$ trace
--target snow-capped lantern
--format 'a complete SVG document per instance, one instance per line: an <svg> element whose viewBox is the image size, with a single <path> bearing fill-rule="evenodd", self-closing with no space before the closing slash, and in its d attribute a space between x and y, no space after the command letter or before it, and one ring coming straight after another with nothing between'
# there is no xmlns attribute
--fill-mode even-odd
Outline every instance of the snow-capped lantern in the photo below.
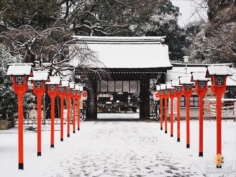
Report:
<svg viewBox="0 0 236 177"><path fill-rule="evenodd" d="M29 80L31 80L33 83L33 91L36 96L37 96L37 135L38 133L37 140L37 156L41 156L42 147L41 144L41 113L42 97L45 93L46 89L45 88L45 83L48 79L48 70L45 70L41 71L33 71L33 77L29 77L28 81Z"/></svg>
<svg viewBox="0 0 236 177"><path fill-rule="evenodd" d="M203 100L206 94L208 89L207 85L209 80L210 80L209 78L205 78L206 73L204 72L193 72L191 77L191 81L195 82L195 91L198 96L199 104L199 157L203 157L203 113L204 115L203 109L204 109L203 105Z"/></svg>
<svg viewBox="0 0 236 177"><path fill-rule="evenodd" d="M60 83L60 77L58 76L50 76L49 79L50 77L50 82L46 82L46 83L48 87L48 95L50 96L51 102L51 112L50 110L51 114L51 141L50 139L51 148L54 148L54 128L55 114L54 116L55 109L54 104L55 106L54 102L55 104L55 98L58 94L59 90L58 91L58 86Z"/></svg>
<svg viewBox="0 0 236 177"><path fill-rule="evenodd" d="M231 71L229 66L221 65L212 65L207 67L206 77L211 78L212 86L211 88L216 97L216 135L217 139L216 144L216 155L222 155L222 127L221 122L222 124L221 115L221 100L222 96L226 90L226 80L227 76L231 76L232 75L232 71ZM221 168L221 165L217 165L217 168Z"/></svg>
<svg viewBox="0 0 236 177"><path fill-rule="evenodd" d="M176 98L177 96L177 142L180 142L180 101L182 94L182 85L179 84L179 80L180 79L171 81L171 86L174 87L175 93Z"/></svg>
<svg viewBox="0 0 236 177"><path fill-rule="evenodd" d="M170 105L170 136L173 137L173 123L174 119L173 106L174 99L175 95L174 91L174 87L172 87L171 82L166 82L166 88L168 89L168 93Z"/></svg>
<svg viewBox="0 0 236 177"><path fill-rule="evenodd" d="M26 92L28 89L28 85L27 80L28 76L32 74L32 64L28 63L12 63L8 65L7 75L11 76L12 77L13 89L16 94L17 94L18 98L18 150L19 148L18 155L18 168L22 170L24 169L24 153L23 136L24 132L23 121L23 96Z"/></svg>
<svg viewBox="0 0 236 177"><path fill-rule="evenodd" d="M186 102L186 136L187 134L186 139L186 148L190 148L190 111L189 113L190 107L190 98L192 94L192 89L194 82L191 82L191 77L187 76L181 76L183 77L178 77L180 78L179 81L180 79L180 84L182 84L183 95L185 96Z"/></svg>

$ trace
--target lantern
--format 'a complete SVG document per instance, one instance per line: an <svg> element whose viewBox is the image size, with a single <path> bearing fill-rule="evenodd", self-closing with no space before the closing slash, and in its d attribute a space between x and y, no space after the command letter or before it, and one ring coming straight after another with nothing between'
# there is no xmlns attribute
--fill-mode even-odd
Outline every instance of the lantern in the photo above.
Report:
<svg viewBox="0 0 236 177"><path fill-rule="evenodd" d="M207 67L206 77L212 78L211 79L212 85L212 91L215 93L216 97L216 135L217 139L216 146L217 146L216 151L216 155L218 155L222 156L222 134L221 115L221 98L224 93L226 90L226 77L232 75L232 73L229 66L219 65L212 65ZM216 166L218 167L216 168L221 168L221 164Z"/></svg>
<svg viewBox="0 0 236 177"><path fill-rule="evenodd" d="M54 148L54 128L55 114L54 116L55 109L54 104L55 106L54 102L55 104L55 98L58 94L58 86L60 83L60 77L58 76L50 76L50 82L46 82L46 83L48 86L48 95L50 96L51 102L51 135L50 140L51 148Z"/></svg>
<svg viewBox="0 0 236 177"><path fill-rule="evenodd" d="M12 77L13 89L16 94L17 94L18 98L18 168L22 170L24 169L24 150L23 135L24 131L23 124L24 126L23 109L23 97L26 92L28 89L27 81L27 77L32 74L32 68L30 63L12 63L8 65L7 75L9 75Z"/></svg>
<svg viewBox="0 0 236 177"><path fill-rule="evenodd" d="M195 83L191 82L191 77L187 76L183 76L181 77L180 78L180 84L184 85L182 87L184 97L185 95L186 105L186 148L190 148L190 98L192 94L192 85Z"/></svg>
<svg viewBox="0 0 236 177"><path fill-rule="evenodd" d="M44 70L42 71L33 71L33 77L29 77L28 81L29 80L31 80L33 83L33 91L36 96L37 96L37 156L41 156L42 152L41 151L42 148L41 143L41 125L42 121L41 114L41 104L42 97L44 94L46 90L45 89L45 81L49 80L48 79L48 70Z"/></svg>
<svg viewBox="0 0 236 177"><path fill-rule="evenodd" d="M179 85L179 80L173 80L172 83L172 85L170 86L174 87L175 95L177 98L177 142L180 142L180 99L182 95L182 87L183 86Z"/></svg>
<svg viewBox="0 0 236 177"><path fill-rule="evenodd" d="M191 81L194 81L195 83L195 91L198 96L199 100L199 157L203 157L203 113L203 100L208 89L207 87L209 79L207 78L205 78L205 72L196 72L192 73Z"/></svg>

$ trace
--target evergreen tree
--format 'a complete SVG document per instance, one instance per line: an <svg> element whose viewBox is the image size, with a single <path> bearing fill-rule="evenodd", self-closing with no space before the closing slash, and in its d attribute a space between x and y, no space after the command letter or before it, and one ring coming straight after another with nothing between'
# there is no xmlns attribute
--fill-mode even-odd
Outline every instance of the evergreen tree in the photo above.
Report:
<svg viewBox="0 0 236 177"><path fill-rule="evenodd" d="M2 114L3 119L9 118L10 119L14 118L14 114L17 113L18 109L17 95L13 92L11 77L7 76L7 65L11 63L17 63L21 60L20 56L16 56L14 57L9 54L2 45L0 45L0 84L1 82L0 89L0 111ZM35 100L34 96L29 90L24 96L24 103L23 107L24 109L24 113L27 113L32 109L34 100Z"/></svg>
<svg viewBox="0 0 236 177"><path fill-rule="evenodd" d="M236 20L235 16L236 10L236 5L234 0L202 0L201 4L208 5L208 19L209 21L204 24L201 28L201 30L194 40L194 44L190 47L193 49L192 58L202 59L201 60L207 63L224 63L224 62L236 64Z"/></svg>
<svg viewBox="0 0 236 177"><path fill-rule="evenodd" d="M171 60L182 60L182 59L184 55L185 35L185 30L181 28L178 24L179 8L175 6L168 0L169 1L165 1L160 4L153 6L150 12L146 14L142 14L130 27L130 28L135 36L166 36L166 43L169 47L170 57Z"/></svg>

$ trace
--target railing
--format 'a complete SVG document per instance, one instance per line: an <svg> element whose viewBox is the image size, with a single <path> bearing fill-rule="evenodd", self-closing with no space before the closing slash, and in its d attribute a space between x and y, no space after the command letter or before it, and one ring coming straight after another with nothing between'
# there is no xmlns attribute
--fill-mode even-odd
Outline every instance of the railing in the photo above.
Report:
<svg viewBox="0 0 236 177"><path fill-rule="evenodd" d="M222 119L235 119L236 117L236 99L222 99L221 106L221 113ZM216 117L216 100L214 99L204 99L204 111L208 118L211 119Z"/></svg>
<svg viewBox="0 0 236 177"><path fill-rule="evenodd" d="M37 123L37 119L24 119L24 125L36 125ZM60 124L60 118L55 118L54 120L54 124ZM50 125L51 123L51 119L46 119L45 121L45 125ZM62 123L66 124L67 122L67 118L64 118L64 122ZM18 119L15 119L15 125L18 125ZM70 124L73 124L73 119L71 119L70 122ZM41 120L42 124L44 124L44 120L43 119Z"/></svg>

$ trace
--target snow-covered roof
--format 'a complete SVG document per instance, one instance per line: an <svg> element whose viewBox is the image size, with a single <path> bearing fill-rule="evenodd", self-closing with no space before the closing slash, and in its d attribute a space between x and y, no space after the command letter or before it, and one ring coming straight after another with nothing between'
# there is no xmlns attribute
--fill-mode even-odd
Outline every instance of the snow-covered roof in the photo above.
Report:
<svg viewBox="0 0 236 177"><path fill-rule="evenodd" d="M191 77L191 73L194 72L205 72L206 74L206 67L173 67L172 70L167 70L166 79L167 83L168 82L172 80L179 79L179 77Z"/></svg>
<svg viewBox="0 0 236 177"><path fill-rule="evenodd" d="M83 84L77 83L75 85L75 89L81 91L83 91Z"/></svg>
<svg viewBox="0 0 236 177"><path fill-rule="evenodd" d="M69 86L69 81L67 80L61 80L62 86L65 87Z"/></svg>
<svg viewBox="0 0 236 177"><path fill-rule="evenodd" d="M214 65L210 65L212 66L208 66L207 69L207 76L208 74L211 75L225 75L227 76L232 75L232 72L229 66L224 66L220 65L216 66Z"/></svg>
<svg viewBox="0 0 236 177"><path fill-rule="evenodd" d="M179 83L179 79L174 80L170 81L172 82L172 86L181 86Z"/></svg>
<svg viewBox="0 0 236 177"><path fill-rule="evenodd" d="M193 67L197 68L195 67L201 67L199 68L210 66L210 65L213 66L232 66L232 63L222 63L208 64L201 64L187 63L175 63L171 64L175 67L178 67L176 66L181 67L185 67L186 66L190 68Z"/></svg>
<svg viewBox="0 0 236 177"><path fill-rule="evenodd" d="M186 64L178 64L179 65L173 67L172 70L167 70L166 79L167 82L174 80L178 80L180 77L180 83L182 83L181 78L186 77L191 77L192 75L192 79L195 81L208 81L208 86L211 86L211 80L208 78L206 78L207 69L210 75L225 75L229 76L227 78L226 85L229 86L236 86L236 70L232 68L230 68L231 64L227 63L222 63L224 64L210 64L206 66L206 65ZM172 64L175 65L177 65L176 64ZM172 86L174 86L173 83Z"/></svg>
<svg viewBox="0 0 236 177"><path fill-rule="evenodd" d="M167 45L161 43L161 41L165 37L92 37L74 36L78 41L82 41L87 43L88 47L92 50L96 52L97 58L99 60L104 64L106 68L163 68L167 68L172 67L169 58L169 51Z"/></svg>
<svg viewBox="0 0 236 177"><path fill-rule="evenodd" d="M193 71L192 76L193 81L209 81L210 79L205 77L206 73L207 72L194 72Z"/></svg>
<svg viewBox="0 0 236 177"><path fill-rule="evenodd" d="M43 71L33 71L33 77L29 77L28 80L40 81L44 80L44 81L48 80L48 74L49 76L48 71L49 70L45 70Z"/></svg>
<svg viewBox="0 0 236 177"><path fill-rule="evenodd" d="M194 82L191 82L191 76L182 76L178 79L180 80L180 84L194 84Z"/></svg>
<svg viewBox="0 0 236 177"><path fill-rule="evenodd" d="M174 89L174 87L172 87L172 82L166 82L166 85L167 89Z"/></svg>
<svg viewBox="0 0 236 177"><path fill-rule="evenodd" d="M161 42L161 40L164 40L166 36L154 36L150 37L145 36L135 37L113 37L107 36L103 37L99 36L72 36L79 41L83 41L89 43L113 43L111 42L118 43L127 43L142 42L140 43L146 42L150 43L151 42Z"/></svg>
<svg viewBox="0 0 236 177"><path fill-rule="evenodd" d="M31 73L31 69L32 69L31 65L33 64L30 63L11 63L11 65L10 63L7 71L7 75L30 75Z"/></svg>
<svg viewBox="0 0 236 177"><path fill-rule="evenodd" d="M161 90L165 90L166 88L166 84L160 84L160 86Z"/></svg>
<svg viewBox="0 0 236 177"><path fill-rule="evenodd" d="M156 85L156 90L160 91L158 90L160 90L160 85Z"/></svg>
<svg viewBox="0 0 236 177"><path fill-rule="evenodd" d="M73 89L75 84L73 83L75 82L70 82L69 84L70 88L72 88Z"/></svg>
<svg viewBox="0 0 236 177"><path fill-rule="evenodd" d="M50 76L50 82L46 82L46 84L60 84L60 77L58 76Z"/></svg>

